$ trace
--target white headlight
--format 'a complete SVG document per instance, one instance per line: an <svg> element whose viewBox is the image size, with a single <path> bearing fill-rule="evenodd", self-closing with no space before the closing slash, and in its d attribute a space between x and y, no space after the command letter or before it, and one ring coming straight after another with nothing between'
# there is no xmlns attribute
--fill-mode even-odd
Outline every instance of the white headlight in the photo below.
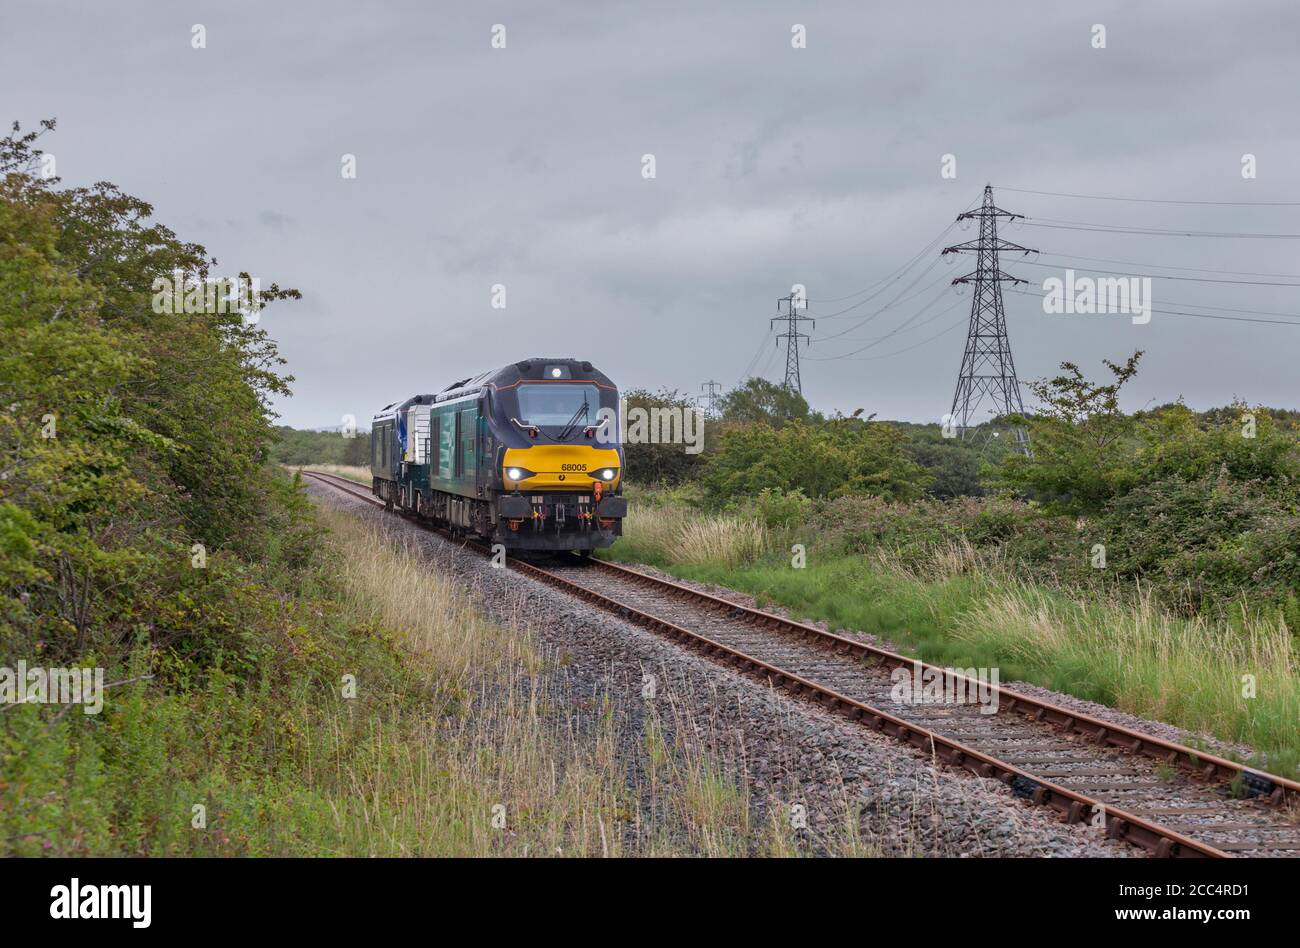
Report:
<svg viewBox="0 0 1300 948"><path fill-rule="evenodd" d="M558 378L562 377L562 369L557 367L553 368L551 373L553 378Z"/></svg>
<svg viewBox="0 0 1300 948"><path fill-rule="evenodd" d="M522 473L521 469L514 467L508 469L507 474L508 478L512 480L518 480L522 479Z"/></svg>
<svg viewBox="0 0 1300 948"><path fill-rule="evenodd" d="M600 475L603 480L608 481L613 481L616 472L613 469L607 468L600 471Z"/></svg>

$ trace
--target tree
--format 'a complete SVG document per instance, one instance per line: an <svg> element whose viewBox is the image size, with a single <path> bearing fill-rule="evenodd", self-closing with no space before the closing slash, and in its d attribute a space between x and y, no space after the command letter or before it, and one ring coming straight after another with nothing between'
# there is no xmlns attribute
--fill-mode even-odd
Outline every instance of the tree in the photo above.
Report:
<svg viewBox="0 0 1300 948"><path fill-rule="evenodd" d="M344 465L369 467L371 460L370 433L358 431L349 439L345 439L341 462Z"/></svg>
<svg viewBox="0 0 1300 948"><path fill-rule="evenodd" d="M1099 511L1106 501L1130 488L1138 475L1132 461L1137 449L1135 418L1120 411L1118 399L1122 387L1135 376L1142 352L1136 352L1122 366L1103 359L1114 380L1103 385L1089 382L1075 363L1061 362L1061 375L1032 383L1031 389L1043 405L1033 416L1013 418L1011 422L1028 426L1033 455L1007 454L999 465L1002 482L1045 501L1067 513L1086 513Z"/></svg>
<svg viewBox="0 0 1300 948"><path fill-rule="evenodd" d="M676 485L690 479L698 473L703 459L702 453L687 453L685 443L666 443L639 438L634 442L624 443L624 453L628 476L638 483ZM644 389L633 389L624 393L623 398L629 418L626 422L630 432L633 427L632 419L634 410L644 411L648 430L660 430L654 420L663 417L659 413L668 412L680 418L683 424L709 425L693 400L673 390L661 389L656 394ZM708 445L708 431L691 429L699 436L701 445ZM685 419L685 412L693 413L691 419Z"/></svg>
<svg viewBox="0 0 1300 948"><path fill-rule="evenodd" d="M110 651L145 630L156 646L210 622L228 634L240 624L215 610L199 616L184 614L184 590L202 582L189 567L194 542L214 553L223 546L250 554L261 551L273 506L264 462L270 441L269 396L289 391L274 345L265 332L229 313L159 313L153 305L152 282L179 270L199 280L209 274L207 252L151 220L152 207L107 183L59 191L58 181L31 174L41 155L36 140L56 127L52 120L25 135L16 123L0 148L0 377L0 648L70 658ZM252 301L256 308L299 294L273 285Z"/></svg>
<svg viewBox="0 0 1300 948"><path fill-rule="evenodd" d="M809 406L800 393L786 387L761 378L751 377L741 386L723 395L719 401L720 418L725 422L750 423L764 423L776 428L792 420L821 421L820 416L810 412Z"/></svg>
<svg viewBox="0 0 1300 948"><path fill-rule="evenodd" d="M980 478L981 454L968 443L953 439L944 439L936 432L933 438L917 437L917 431L912 430L912 440L906 446L908 456L927 470L933 479L929 492L937 498L949 499L961 496L980 496L985 493Z"/></svg>

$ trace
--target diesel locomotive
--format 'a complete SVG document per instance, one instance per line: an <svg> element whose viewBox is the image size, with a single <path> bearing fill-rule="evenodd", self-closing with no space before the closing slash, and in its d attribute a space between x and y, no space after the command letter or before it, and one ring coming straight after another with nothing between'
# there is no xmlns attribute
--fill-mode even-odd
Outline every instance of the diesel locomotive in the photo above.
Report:
<svg viewBox="0 0 1300 948"><path fill-rule="evenodd" d="M390 509L396 508L450 529L456 534L476 536L513 550L573 550L585 555L595 548L610 546L621 533L628 506L622 494L624 455L619 432L618 388L589 362L566 358L533 358L453 383L438 393L418 395L387 406L372 418L371 465L373 492Z"/></svg>

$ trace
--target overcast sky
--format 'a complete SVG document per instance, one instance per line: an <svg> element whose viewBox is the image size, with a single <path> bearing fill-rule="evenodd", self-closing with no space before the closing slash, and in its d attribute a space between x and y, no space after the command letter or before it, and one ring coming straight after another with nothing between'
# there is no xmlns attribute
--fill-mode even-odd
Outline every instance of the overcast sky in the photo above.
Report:
<svg viewBox="0 0 1300 948"><path fill-rule="evenodd" d="M804 283L817 324L803 364L803 391L815 407L933 422L950 408L971 300L943 286L974 263L939 264L937 246L877 297L831 317L913 258L992 182L998 204L1032 219L1002 236L1045 253L1002 262L1036 291L1071 258L1107 258L1091 266L1153 276L1154 308L1270 320L1300 313L1300 289L1195 280L1288 281L1202 270L1300 274L1300 241L1116 234L1038 226L1056 221L1240 233L1300 233L1300 208L1129 203L1012 192L1008 188L1154 199L1236 202L1300 200L1299 5L1294 2L894 3L472 3L28 3L0 0L0 118L29 125L56 116L59 130L42 142L67 185L109 180L154 204L160 220L209 249L226 269L301 288L303 301L274 305L263 318L295 374L294 396L277 405L285 424L319 428L500 364L535 355L589 358L622 386L698 390L706 378L732 388L749 368L779 382L785 363L767 328L778 298ZM1037 298L1007 294L1009 334L1022 383L1048 374L1065 358L1091 371L1140 347L1148 352L1126 408L1183 398L1199 409L1234 399L1296 408L1300 326L1160 314L1141 326L1125 316L1047 316ZM506 286L506 309L491 307L493 284ZM956 179L941 177L943 155L956 156ZM340 174L343 155L356 155L356 179ZM806 26L806 48L792 48L793 25ZM1242 178L1245 153L1255 155L1257 177ZM204 25L207 48L192 47L193 25ZM505 49L492 48L494 24L505 25ZM1105 25L1105 49L1093 48L1093 24ZM655 156L655 178L643 177L644 154ZM953 228L948 244L976 236Z"/></svg>

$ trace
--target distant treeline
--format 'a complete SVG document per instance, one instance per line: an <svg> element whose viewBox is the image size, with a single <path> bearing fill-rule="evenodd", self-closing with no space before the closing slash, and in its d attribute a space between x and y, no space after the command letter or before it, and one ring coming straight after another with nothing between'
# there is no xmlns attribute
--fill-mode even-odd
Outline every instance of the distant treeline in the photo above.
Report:
<svg viewBox="0 0 1300 948"><path fill-rule="evenodd" d="M370 457L370 432L358 431L351 437L345 437L342 433L299 430L286 426L276 426L275 431L276 439L270 450L271 459L278 463L288 465L328 464L362 466L368 466Z"/></svg>

